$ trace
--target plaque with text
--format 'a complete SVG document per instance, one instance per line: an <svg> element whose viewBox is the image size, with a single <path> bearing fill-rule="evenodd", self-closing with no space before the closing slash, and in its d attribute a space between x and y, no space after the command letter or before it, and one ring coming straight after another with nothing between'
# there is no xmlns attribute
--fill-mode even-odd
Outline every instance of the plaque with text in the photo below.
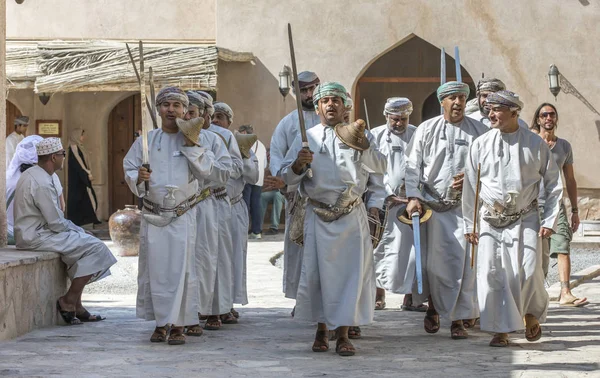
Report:
<svg viewBox="0 0 600 378"><path fill-rule="evenodd" d="M62 124L60 120L36 120L36 134L43 137L62 137Z"/></svg>

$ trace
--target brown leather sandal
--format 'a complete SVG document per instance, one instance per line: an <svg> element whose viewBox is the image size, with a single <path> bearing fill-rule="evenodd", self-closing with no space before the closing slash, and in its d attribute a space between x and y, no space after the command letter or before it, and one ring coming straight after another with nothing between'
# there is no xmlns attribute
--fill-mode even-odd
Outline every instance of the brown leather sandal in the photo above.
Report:
<svg viewBox="0 0 600 378"><path fill-rule="evenodd" d="M339 338L336 343L336 353L341 356L345 357L346 356L354 356L356 352L356 351L352 343L347 339L345 339Z"/></svg>
<svg viewBox="0 0 600 378"><path fill-rule="evenodd" d="M361 337L361 330L359 326L350 326L348 332L348 338L351 339L360 339Z"/></svg>
<svg viewBox="0 0 600 378"><path fill-rule="evenodd" d="M185 344L186 337L185 336L183 332L183 327L171 327L169 334L168 341L168 345L181 345Z"/></svg>
<svg viewBox="0 0 600 378"><path fill-rule="evenodd" d="M489 344L489 346L494 347L506 347L509 345L509 341L508 334L506 333L495 333L493 337Z"/></svg>
<svg viewBox="0 0 600 378"><path fill-rule="evenodd" d="M224 314L220 315L220 319L223 325L224 324L237 324L238 322L237 318L231 313L226 313L228 314Z"/></svg>
<svg viewBox="0 0 600 378"><path fill-rule="evenodd" d="M532 342L536 341L540 339L542 335L542 328L539 322L536 317L530 314L526 314L525 317L526 333L525 333L527 341ZM537 330L534 334L533 331L537 326Z"/></svg>
<svg viewBox="0 0 600 378"><path fill-rule="evenodd" d="M219 330L221 326L221 322L219 318L219 316L213 315L210 316L209 315L204 326L205 331L206 330Z"/></svg>
<svg viewBox="0 0 600 378"><path fill-rule="evenodd" d="M468 337L468 333L466 329L464 327L461 320L461 322L459 323L452 323L451 328L451 338L454 340L467 339Z"/></svg>
<svg viewBox="0 0 600 378"><path fill-rule="evenodd" d="M317 330L316 333L314 342L312 347L312 351L315 352L325 352L329 350L329 343L328 334L330 333L326 330Z"/></svg>
<svg viewBox="0 0 600 378"><path fill-rule="evenodd" d="M151 342L162 342L166 341L167 335L167 327L165 326L163 327L156 327L150 339Z"/></svg>
<svg viewBox="0 0 600 378"><path fill-rule="evenodd" d="M434 311L431 310L427 310L424 319L424 328L427 333L433 334L438 332L440 328L440 318L438 313Z"/></svg>
<svg viewBox="0 0 600 378"><path fill-rule="evenodd" d="M200 337L203 333L202 327L198 324L194 325L190 325L185 327L185 334L188 336Z"/></svg>

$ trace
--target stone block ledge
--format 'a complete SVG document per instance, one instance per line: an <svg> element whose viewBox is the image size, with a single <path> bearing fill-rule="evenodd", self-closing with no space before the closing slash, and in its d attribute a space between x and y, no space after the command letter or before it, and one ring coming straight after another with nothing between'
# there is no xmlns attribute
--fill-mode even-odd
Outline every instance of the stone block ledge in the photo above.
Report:
<svg viewBox="0 0 600 378"><path fill-rule="evenodd" d="M66 269L60 258L59 254L51 252L36 252L24 250L17 250L13 247L0 248L0 310L0 340L7 340L22 335L35 329L59 324L59 316L55 307L56 299L66 292L67 284Z"/></svg>

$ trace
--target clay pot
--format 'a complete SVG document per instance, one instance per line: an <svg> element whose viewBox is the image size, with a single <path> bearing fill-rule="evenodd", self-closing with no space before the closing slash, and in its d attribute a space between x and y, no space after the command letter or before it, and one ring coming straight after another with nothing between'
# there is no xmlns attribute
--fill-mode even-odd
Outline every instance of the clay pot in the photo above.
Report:
<svg viewBox="0 0 600 378"><path fill-rule="evenodd" d="M139 249L139 238L142 213L135 205L125 205L125 209L119 210L113 214L111 216L109 220L109 230L110 236L115 245L119 256L137 256Z"/></svg>

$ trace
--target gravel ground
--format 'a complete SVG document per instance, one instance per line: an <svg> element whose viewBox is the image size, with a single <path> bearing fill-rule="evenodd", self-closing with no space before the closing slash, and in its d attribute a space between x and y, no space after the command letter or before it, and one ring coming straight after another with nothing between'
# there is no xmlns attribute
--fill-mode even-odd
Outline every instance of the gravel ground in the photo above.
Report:
<svg viewBox="0 0 600 378"><path fill-rule="evenodd" d="M600 264L600 250L573 248L571 251L571 272L574 273L582 270L591 266ZM549 270L547 278L547 287L559 281L558 272L557 259L550 259Z"/></svg>

